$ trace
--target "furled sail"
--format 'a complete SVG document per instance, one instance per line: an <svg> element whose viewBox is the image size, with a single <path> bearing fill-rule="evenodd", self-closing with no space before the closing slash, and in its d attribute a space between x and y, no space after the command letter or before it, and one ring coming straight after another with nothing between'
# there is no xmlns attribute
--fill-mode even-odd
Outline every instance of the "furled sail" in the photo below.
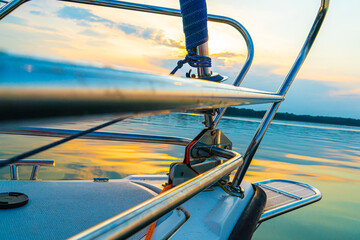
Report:
<svg viewBox="0 0 360 240"><path fill-rule="evenodd" d="M208 41L208 35L207 22L208 18L207 15L207 11L206 0L180 0L180 6L182 15L183 23L183 29L185 34L186 44L186 48L188 51Z"/></svg>

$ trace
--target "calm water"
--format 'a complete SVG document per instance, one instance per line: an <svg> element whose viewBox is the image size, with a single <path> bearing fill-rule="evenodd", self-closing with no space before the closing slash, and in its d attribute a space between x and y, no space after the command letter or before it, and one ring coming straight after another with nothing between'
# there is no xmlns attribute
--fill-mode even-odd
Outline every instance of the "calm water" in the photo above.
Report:
<svg viewBox="0 0 360 240"><path fill-rule="evenodd" d="M255 234L253 239L360 239L360 128L340 126L289 122L282 121L273 123L259 148L246 179L253 182L271 178L284 178L304 182L319 188L323 194L323 199L319 202L312 205L268 221L262 224ZM182 160L184 148L170 145L129 143L88 140L76 140L38 155L32 159L55 159L56 167L42 168L39 177L43 179L91 179L95 177L102 177L119 178L132 174L161 174L167 172L170 163ZM102 130L127 133L137 133L176 136L192 138L201 130L202 117L193 115L178 114L127 120ZM258 124L258 120L224 117L219 127L233 142L235 150L243 154ZM43 145L56 139L25 136L0 135L0 141L1 147L0 158L6 158L29 149ZM60 124L55 122L40 125L46 127L80 129L85 129L101 122L92 121L88 123L69 122ZM0 178L9 179L9 169L0 169ZM30 169L22 169L19 174L24 178L28 176Z"/></svg>

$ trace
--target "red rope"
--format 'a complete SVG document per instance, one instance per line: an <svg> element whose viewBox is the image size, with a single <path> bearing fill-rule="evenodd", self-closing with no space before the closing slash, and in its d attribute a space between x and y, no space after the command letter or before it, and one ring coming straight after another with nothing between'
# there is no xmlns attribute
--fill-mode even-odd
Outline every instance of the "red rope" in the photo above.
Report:
<svg viewBox="0 0 360 240"><path fill-rule="evenodd" d="M151 224L146 235L145 240L151 240L152 237L156 226L157 221L155 221L155 222ZM172 188L172 184L168 184L170 185L165 186L161 192L160 193L160 194Z"/></svg>
<svg viewBox="0 0 360 240"><path fill-rule="evenodd" d="M208 129L203 129L191 142L186 148L184 162L186 164L189 166L190 166L190 151L192 147L204 134Z"/></svg>
<svg viewBox="0 0 360 240"><path fill-rule="evenodd" d="M190 165L190 151L192 147L198 140L196 139L194 139L186 148L184 163L188 165Z"/></svg>

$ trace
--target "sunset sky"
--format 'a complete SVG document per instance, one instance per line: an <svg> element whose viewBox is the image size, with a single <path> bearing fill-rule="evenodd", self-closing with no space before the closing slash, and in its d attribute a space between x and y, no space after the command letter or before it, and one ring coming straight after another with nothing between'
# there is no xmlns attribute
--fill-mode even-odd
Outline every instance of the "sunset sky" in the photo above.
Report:
<svg viewBox="0 0 360 240"><path fill-rule="evenodd" d="M25 4L0 23L0 51L11 53L65 61L87 63L110 67L119 67L167 75L175 66L177 61L186 55L181 18L128 11L46 0L35 0ZM331 0L329 12L319 35L305 63L279 111L301 114L336 116L360 118L360 33L359 28L360 16L357 12L360 7L360 0ZM251 69L241 86L271 91L276 91L296 57L305 39L314 19L321 0L288 1L284 0L229 1L207 0L208 12L233 18L242 23L249 31L253 39L255 47L255 58ZM211 56L213 60L213 70L229 77L228 83L230 84L242 66L246 55L246 46L239 33L231 27L216 23L209 23L209 44ZM174 8L179 8L178 0L149 0L147 1L131 1ZM188 67L178 73L183 76ZM263 109L267 106L260 106L255 109Z"/></svg>

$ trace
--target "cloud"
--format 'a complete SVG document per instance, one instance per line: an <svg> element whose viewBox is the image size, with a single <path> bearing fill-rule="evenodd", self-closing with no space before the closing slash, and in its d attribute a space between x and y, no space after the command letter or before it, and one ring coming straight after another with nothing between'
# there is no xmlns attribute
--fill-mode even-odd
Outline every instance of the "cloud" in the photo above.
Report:
<svg viewBox="0 0 360 240"><path fill-rule="evenodd" d="M240 57L245 57L245 55L243 54L234 53L230 52L223 52L219 53L211 54L211 57L216 58L232 58L242 56Z"/></svg>
<svg viewBox="0 0 360 240"><path fill-rule="evenodd" d="M346 90L330 91L329 95L332 96L355 96L360 97L360 88L355 88L357 89Z"/></svg>
<svg viewBox="0 0 360 240"><path fill-rule="evenodd" d="M124 24L122 23L117 25L117 28L126 34L129 35L135 36L146 40L152 40L158 44L170 47L182 49L184 48L184 44L183 41L177 41L170 38L166 37L164 31L151 28L142 28L142 27L129 24Z"/></svg>
<svg viewBox="0 0 360 240"><path fill-rule="evenodd" d="M152 40L153 40L159 44L164 45L170 47L182 49L186 48L183 41L177 41L170 38L166 37L163 31L159 30L153 34L152 37L153 37Z"/></svg>
<svg viewBox="0 0 360 240"><path fill-rule="evenodd" d="M29 12L31 13L31 14L40 16L44 16L45 14L44 13L40 11L33 10Z"/></svg>
<svg viewBox="0 0 360 240"><path fill-rule="evenodd" d="M81 8L65 6L66 7L64 7L58 11L57 16L61 18L68 19L76 20L78 22L83 25L88 25L88 22L97 23L102 23L108 27L112 27L114 24L114 22L104 18L102 18L91 13L89 10Z"/></svg>
<svg viewBox="0 0 360 240"><path fill-rule="evenodd" d="M238 65L238 63L243 61L244 58L245 60L245 56L244 54L228 52L223 52L219 53L211 54L210 56L214 62L218 66L226 67L230 68L234 66L234 65Z"/></svg>
<svg viewBox="0 0 360 240"><path fill-rule="evenodd" d="M123 32L128 35L134 35L140 37L142 37L142 33L144 29L140 27L134 25L128 24L124 24L122 23L117 25L117 28Z"/></svg>
<svg viewBox="0 0 360 240"><path fill-rule="evenodd" d="M27 20L23 18L18 17L11 15L10 15L6 17L5 20L8 23L24 26L27 26L28 24Z"/></svg>
<svg viewBox="0 0 360 240"><path fill-rule="evenodd" d="M34 26L35 29L46 31L51 32L53 33L57 31L55 28L48 27L44 26Z"/></svg>
<svg viewBox="0 0 360 240"><path fill-rule="evenodd" d="M85 42L90 46L91 46L97 47L104 46L104 42L101 40L92 40Z"/></svg>
<svg viewBox="0 0 360 240"><path fill-rule="evenodd" d="M93 37L102 37L103 35L97 32L90 29L86 29L86 30L80 32L79 34L85 35Z"/></svg>
<svg viewBox="0 0 360 240"><path fill-rule="evenodd" d="M76 21L77 25L90 28L92 26L88 23L102 23L106 27L119 30L127 35L129 35L144 39L145 40L151 40L160 45L175 48L184 49L184 42L175 40L167 37L164 31L152 28L143 28L143 27L130 24L122 23L117 24L111 20L100 17L90 12L91 11L86 9L74 7L65 6L57 12L57 16L64 19L70 19ZM101 37L101 35L89 29L79 32L84 35Z"/></svg>

